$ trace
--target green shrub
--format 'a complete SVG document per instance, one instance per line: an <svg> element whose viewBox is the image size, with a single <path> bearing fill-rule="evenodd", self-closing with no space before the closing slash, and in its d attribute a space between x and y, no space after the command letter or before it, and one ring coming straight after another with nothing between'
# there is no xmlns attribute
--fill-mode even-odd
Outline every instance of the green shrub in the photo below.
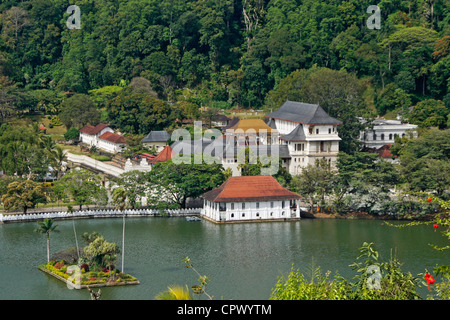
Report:
<svg viewBox="0 0 450 320"><path fill-rule="evenodd" d="M330 273L323 274L319 267L314 270L310 281L306 280L304 275L298 270L294 270L293 266L291 271L287 278L283 277L279 277L278 281L270 296L270 300L346 300L349 289L349 285L342 279L335 277L332 281L329 277Z"/></svg>
<svg viewBox="0 0 450 320"><path fill-rule="evenodd" d="M78 140L79 138L79 130L74 127L68 129L66 133L64 134L64 138L67 140Z"/></svg>

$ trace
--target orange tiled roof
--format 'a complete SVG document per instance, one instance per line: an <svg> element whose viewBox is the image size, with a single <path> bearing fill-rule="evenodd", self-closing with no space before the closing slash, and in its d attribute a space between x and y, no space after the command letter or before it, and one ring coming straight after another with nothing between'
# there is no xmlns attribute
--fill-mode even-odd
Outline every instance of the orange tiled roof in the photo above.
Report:
<svg viewBox="0 0 450 320"><path fill-rule="evenodd" d="M114 143L118 144L119 143L125 143L125 139L124 136L114 133L110 132L106 132L100 136L99 139L101 139Z"/></svg>
<svg viewBox="0 0 450 320"><path fill-rule="evenodd" d="M150 163L165 162L170 160L172 156L172 149L170 146L166 146L157 156L151 159L146 160Z"/></svg>
<svg viewBox="0 0 450 320"><path fill-rule="evenodd" d="M257 201L286 200L297 199L301 199L301 196L286 189L281 186L276 179L271 176L242 176L238 177L231 177L220 186L202 195L204 199L214 202L234 202Z"/></svg>
<svg viewBox="0 0 450 320"><path fill-rule="evenodd" d="M80 132L90 135L95 135L105 128L109 126L108 125L103 123L100 123L95 126L89 125L84 126L81 130L80 128Z"/></svg>

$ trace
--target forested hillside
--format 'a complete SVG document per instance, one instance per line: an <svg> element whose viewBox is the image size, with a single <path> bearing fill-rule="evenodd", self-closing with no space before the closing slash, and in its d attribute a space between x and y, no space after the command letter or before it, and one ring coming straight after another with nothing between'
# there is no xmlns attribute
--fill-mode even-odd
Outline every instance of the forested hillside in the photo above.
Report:
<svg viewBox="0 0 450 320"><path fill-rule="evenodd" d="M175 102L184 99L198 106L257 108L276 108L286 98L318 101L324 100L325 87L343 86L355 88L355 93L346 94L358 99L354 106L361 113L368 112L383 115L393 110L405 110L421 101L437 100L441 111L438 126L445 127L450 103L450 0L376 0L381 12L381 29L368 29L366 22L370 15L366 9L375 3L369 0L162 0L34 0L28 1L2 0L0 6L0 111L3 122L13 111L52 106L60 111L62 92L88 93L111 90L109 86L126 86L135 78L149 80L146 92L159 99ZM81 8L81 29L68 29L66 22L70 14L65 11L71 3Z"/></svg>

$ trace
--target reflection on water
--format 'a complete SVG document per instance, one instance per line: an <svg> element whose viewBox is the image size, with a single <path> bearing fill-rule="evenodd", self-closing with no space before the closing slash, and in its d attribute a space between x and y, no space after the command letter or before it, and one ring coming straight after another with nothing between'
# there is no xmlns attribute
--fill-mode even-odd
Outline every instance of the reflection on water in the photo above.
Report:
<svg viewBox="0 0 450 320"><path fill-rule="evenodd" d="M188 255L197 271L211 278L206 291L218 299L268 299L278 277L289 272L293 264L306 273L313 265L320 266L323 271L329 270L350 278L355 274L348 266L354 261L363 242L374 242L383 260L388 260L392 249L403 264L403 268L415 275L438 264L450 264L448 255L429 248L429 243L444 245L446 240L428 226L397 229L385 226L379 221L337 220L304 220L296 222L276 222L216 225L206 221L188 222L182 218L128 218L126 224L125 261L125 271L137 277L142 284L135 286L102 289L102 299L152 299L169 285L178 284L190 286L196 284L198 276L191 270L184 267L183 259ZM34 232L36 223L22 223L0 225L0 299L90 299L87 290L70 290L62 283L40 272L36 267L46 260L46 238ZM96 231L104 235L107 240L121 245L122 233L122 219L76 219L77 234ZM76 245L71 221L57 221L59 232L51 235L51 253Z"/></svg>

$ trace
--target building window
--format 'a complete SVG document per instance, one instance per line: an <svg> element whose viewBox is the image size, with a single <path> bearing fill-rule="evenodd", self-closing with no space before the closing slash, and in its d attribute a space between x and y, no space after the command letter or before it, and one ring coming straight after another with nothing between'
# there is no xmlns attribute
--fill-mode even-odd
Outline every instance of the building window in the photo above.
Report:
<svg viewBox="0 0 450 320"><path fill-rule="evenodd" d="M256 208L259 209L259 202L256 202Z"/></svg>
<svg viewBox="0 0 450 320"><path fill-rule="evenodd" d="M285 213L283 210L282 214L284 217L284 213Z"/></svg>
<svg viewBox="0 0 450 320"><path fill-rule="evenodd" d="M329 128L328 131L329 134L331 134L331 128Z"/></svg>
<svg viewBox="0 0 450 320"><path fill-rule="evenodd" d="M256 216L259 217L259 213L256 213Z"/></svg>
<svg viewBox="0 0 450 320"><path fill-rule="evenodd" d="M377 140L377 135L375 134L373 134L373 139L374 141Z"/></svg>
<svg viewBox="0 0 450 320"><path fill-rule="evenodd" d="M242 217L245 217L245 213L242 213Z"/></svg>
<svg viewBox="0 0 450 320"><path fill-rule="evenodd" d="M282 201L282 208L286 207L285 206L285 201Z"/></svg>
<svg viewBox="0 0 450 320"><path fill-rule="evenodd" d="M234 218L234 213L231 213L231 218Z"/></svg>
<svg viewBox="0 0 450 320"><path fill-rule="evenodd" d="M389 134L389 140L392 140L392 134Z"/></svg>
<svg viewBox="0 0 450 320"><path fill-rule="evenodd" d="M319 134L319 130L320 129L316 128L316 134Z"/></svg>
<svg viewBox="0 0 450 320"><path fill-rule="evenodd" d="M242 209L245 209L245 202L243 202L242 205Z"/></svg>
<svg viewBox="0 0 450 320"><path fill-rule="evenodd" d="M384 134L381 134L381 140L384 140L385 136Z"/></svg>
<svg viewBox="0 0 450 320"><path fill-rule="evenodd" d="M234 203L231 203L231 210L234 210Z"/></svg>
<svg viewBox="0 0 450 320"><path fill-rule="evenodd" d="M270 202L270 207L273 208L274 206L274 202Z"/></svg>
<svg viewBox="0 0 450 320"><path fill-rule="evenodd" d="M271 211L270 216L273 216L273 212L272 213Z"/></svg>

